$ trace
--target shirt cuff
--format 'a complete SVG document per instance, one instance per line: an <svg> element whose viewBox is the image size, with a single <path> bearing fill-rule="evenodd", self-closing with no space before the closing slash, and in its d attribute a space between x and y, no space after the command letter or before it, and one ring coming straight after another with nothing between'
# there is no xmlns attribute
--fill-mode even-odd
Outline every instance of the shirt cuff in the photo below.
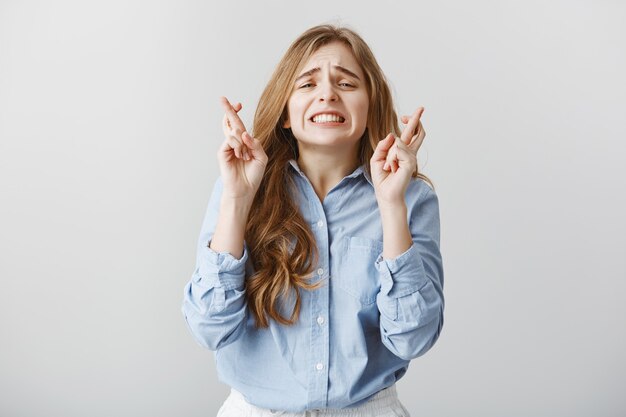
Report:
<svg viewBox="0 0 626 417"><path fill-rule="evenodd" d="M199 272L200 280L213 287L221 287L225 290L236 289L241 289L244 283L245 277L245 265L248 258L248 248L244 241L244 250L241 259L236 259L233 255L226 251L218 252L209 247L210 240L205 247L201 249L200 257Z"/></svg>
<svg viewBox="0 0 626 417"><path fill-rule="evenodd" d="M398 298L415 292L428 283L428 278L426 275L421 257L417 250L415 243L413 243L410 248L403 253L392 259L383 259L382 252L375 261L375 268L380 272L381 280L381 292L386 295L392 298Z"/></svg>

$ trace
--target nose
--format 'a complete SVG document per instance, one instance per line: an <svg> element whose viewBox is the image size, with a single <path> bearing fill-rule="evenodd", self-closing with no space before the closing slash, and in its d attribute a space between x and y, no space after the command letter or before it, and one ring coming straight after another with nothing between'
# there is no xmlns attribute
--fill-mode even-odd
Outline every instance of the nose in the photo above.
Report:
<svg viewBox="0 0 626 417"><path fill-rule="evenodd" d="M338 100L338 96L331 82L325 82L327 83L323 83L319 91L319 101L336 101Z"/></svg>

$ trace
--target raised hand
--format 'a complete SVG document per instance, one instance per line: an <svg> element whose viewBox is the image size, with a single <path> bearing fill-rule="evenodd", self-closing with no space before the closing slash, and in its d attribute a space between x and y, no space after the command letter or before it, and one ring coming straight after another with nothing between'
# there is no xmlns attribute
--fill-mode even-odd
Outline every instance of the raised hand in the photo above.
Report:
<svg viewBox="0 0 626 417"><path fill-rule="evenodd" d="M407 125L403 131L400 138L403 143L407 145L410 150L416 154L425 136L425 132L421 123L420 118L424 111L424 107L418 107L411 117L404 115L401 118L402 123ZM390 171L394 172L398 169L397 152L397 147L393 145L387 156L383 169L386 171Z"/></svg>
<svg viewBox="0 0 626 417"><path fill-rule="evenodd" d="M224 186L223 198L248 198L252 200L261 182L267 164L268 158L258 139L253 138L246 130L244 125L237 113L241 110L242 106L239 102L233 107L226 97L221 97L220 101L225 113L223 120L223 129L225 138L217 153L220 170Z"/></svg>
<svg viewBox="0 0 626 417"><path fill-rule="evenodd" d="M371 174L376 196L379 206L383 205L392 206L400 205L405 203L404 197L409 182L417 166L417 158L415 153L399 138L390 133L387 137L379 142L370 161ZM393 171L386 171L384 168L388 155L392 146L396 148L396 159L398 167Z"/></svg>
<svg viewBox="0 0 626 417"><path fill-rule="evenodd" d="M425 136L420 120L424 108L420 106L411 117L403 116L401 121L407 125L398 139L391 133L385 138L379 142L370 161L370 167L376 195L379 204L392 205L404 204L404 196L409 182L417 167L417 152Z"/></svg>

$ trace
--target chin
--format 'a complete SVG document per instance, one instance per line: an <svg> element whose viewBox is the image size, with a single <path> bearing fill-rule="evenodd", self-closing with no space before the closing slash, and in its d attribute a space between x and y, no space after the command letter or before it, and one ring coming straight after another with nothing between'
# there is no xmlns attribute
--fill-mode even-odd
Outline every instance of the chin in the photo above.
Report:
<svg viewBox="0 0 626 417"><path fill-rule="evenodd" d="M348 147L355 146L358 142L359 138L355 139L348 138L344 135L327 135L318 135L313 139L308 138L303 140L298 140L300 146L320 146L343 147Z"/></svg>

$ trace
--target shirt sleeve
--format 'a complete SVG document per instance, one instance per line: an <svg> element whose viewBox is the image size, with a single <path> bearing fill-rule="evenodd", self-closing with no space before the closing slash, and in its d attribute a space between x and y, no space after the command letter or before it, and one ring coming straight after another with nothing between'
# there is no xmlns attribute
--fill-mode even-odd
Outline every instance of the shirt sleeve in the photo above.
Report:
<svg viewBox="0 0 626 417"><path fill-rule="evenodd" d="M248 248L245 242L242 258L237 259L228 252L216 252L209 247L218 219L220 202L223 186L221 178L218 178L214 186L202 225L197 245L196 266L189 282L185 285L182 306L181 310L190 331L199 344L211 350L216 350L235 341L244 332L247 315L244 283L246 271L246 263L248 259Z"/></svg>
<svg viewBox="0 0 626 417"><path fill-rule="evenodd" d="M444 320L443 269L440 248L440 226L438 196L423 180L416 180L409 185L406 198L409 226L413 242L409 249L393 259L383 259L382 254L376 259L375 266L380 275L381 288L376 300L380 315L380 327L382 342L395 355L406 360L411 360L426 353L436 342L442 329Z"/></svg>

